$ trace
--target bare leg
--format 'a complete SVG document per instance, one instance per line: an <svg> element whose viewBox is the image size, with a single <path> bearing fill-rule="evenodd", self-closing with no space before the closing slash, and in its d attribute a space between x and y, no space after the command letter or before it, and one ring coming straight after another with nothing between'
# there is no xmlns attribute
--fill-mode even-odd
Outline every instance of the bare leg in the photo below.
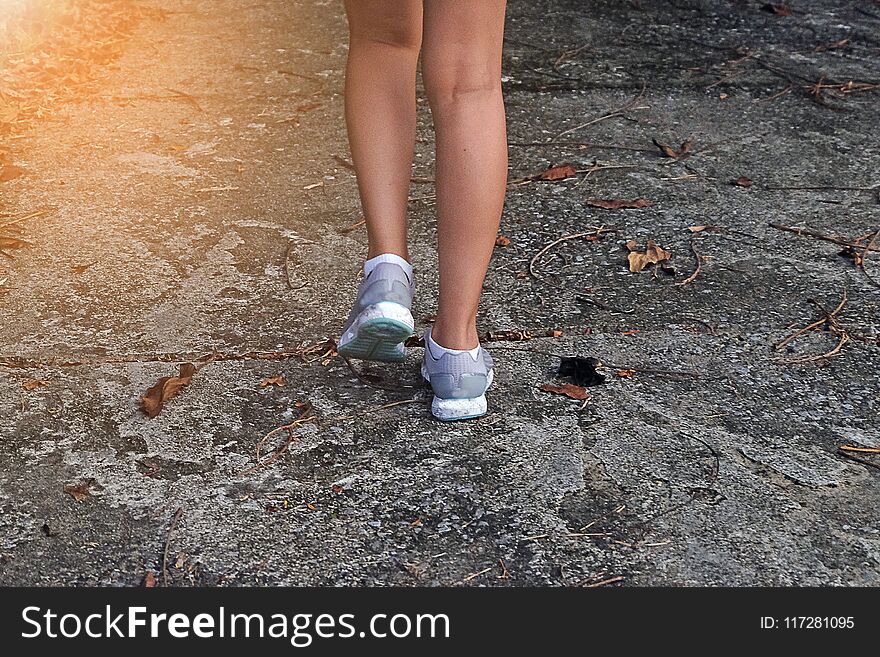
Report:
<svg viewBox="0 0 880 657"><path fill-rule="evenodd" d="M422 0L346 0L345 4L349 22L350 40L345 89L346 122L369 239L369 258L384 253L394 253L408 260L406 214L412 167L416 124L415 84L422 29Z"/></svg>
<svg viewBox="0 0 880 657"><path fill-rule="evenodd" d="M437 149L436 179L439 238L440 293L437 320L431 333L438 344L451 349L470 349L478 345L475 321L483 282L493 248L503 207L507 177L506 125L501 86L501 58L506 0L424 0L423 78L434 120Z"/></svg>

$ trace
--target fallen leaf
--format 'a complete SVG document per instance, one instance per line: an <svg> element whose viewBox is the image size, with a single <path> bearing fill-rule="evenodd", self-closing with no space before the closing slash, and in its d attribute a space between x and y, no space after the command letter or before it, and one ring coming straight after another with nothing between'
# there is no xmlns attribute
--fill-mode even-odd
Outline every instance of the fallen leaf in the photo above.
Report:
<svg viewBox="0 0 880 657"><path fill-rule="evenodd" d="M81 502L90 496L90 482L84 481L77 484L67 484L63 486L63 491L73 497L76 502Z"/></svg>
<svg viewBox="0 0 880 657"><path fill-rule="evenodd" d="M629 251L628 259L630 272L640 272L651 265L655 265L666 262L671 258L671 253L656 245L653 240L648 240L646 244L646 250L643 252L638 251L635 240L630 240L626 245Z"/></svg>
<svg viewBox="0 0 880 657"><path fill-rule="evenodd" d="M11 237L4 237L0 236L0 249L18 249L23 248L28 245L25 241Z"/></svg>
<svg viewBox="0 0 880 657"><path fill-rule="evenodd" d="M297 106L296 110L300 112L308 112L322 107L322 103L316 102L310 102L312 103L307 103Z"/></svg>
<svg viewBox="0 0 880 657"><path fill-rule="evenodd" d="M47 386L50 384L50 380L34 379L29 379L22 383L22 388L27 391L32 391L40 387Z"/></svg>
<svg viewBox="0 0 880 657"><path fill-rule="evenodd" d="M263 379L260 384L261 388L273 385L279 387L285 387L286 383L285 378L281 375L276 375L276 376Z"/></svg>
<svg viewBox="0 0 880 657"><path fill-rule="evenodd" d="M568 378L577 385L588 387L604 384L606 380L605 376L598 372L596 368L600 365L598 359L590 357L562 357L561 362L556 375L560 378Z"/></svg>
<svg viewBox="0 0 880 657"><path fill-rule="evenodd" d="M747 188L753 186L753 181L747 177L741 176L731 182L731 184L735 186Z"/></svg>
<svg viewBox="0 0 880 657"><path fill-rule="evenodd" d="M661 142L656 139L652 139L652 141L664 157L673 158L679 158L690 152L693 145L693 140L689 139L683 142L677 150Z"/></svg>
<svg viewBox="0 0 880 657"><path fill-rule="evenodd" d="M340 493L344 492L344 487L338 484L334 484L332 487L332 491L337 494L342 494Z"/></svg>
<svg viewBox="0 0 880 657"><path fill-rule="evenodd" d="M23 168L11 164L0 166L0 182L6 182L17 178L26 172Z"/></svg>
<svg viewBox="0 0 880 657"><path fill-rule="evenodd" d="M781 3L766 3L762 6L762 10L776 15L777 16L783 17L792 15L792 10L787 4Z"/></svg>
<svg viewBox="0 0 880 657"><path fill-rule="evenodd" d="M691 232L694 233L705 231L708 227L704 225L700 225L698 226L691 226L687 229Z"/></svg>
<svg viewBox="0 0 880 657"><path fill-rule="evenodd" d="M586 400L590 398L590 396L586 389L582 387L567 383L562 385L557 385L546 383L540 386L540 390L551 393L563 395L575 400Z"/></svg>
<svg viewBox="0 0 880 657"><path fill-rule="evenodd" d="M191 363L182 363L179 376L165 377L160 378L155 385L150 388L141 400L141 408L148 417L155 418L161 411L165 402L177 395L183 387L189 385L196 370L195 366Z"/></svg>
<svg viewBox="0 0 880 657"><path fill-rule="evenodd" d="M86 264L80 265L74 265L71 269L74 273L79 274L83 273L97 263L97 261Z"/></svg>
<svg viewBox="0 0 880 657"><path fill-rule="evenodd" d="M642 331L639 329L630 329L632 330L625 331L620 334L624 336L630 335L634 335L639 333Z"/></svg>
<svg viewBox="0 0 880 657"><path fill-rule="evenodd" d="M511 244L511 240L507 236L499 235L495 241L495 246L506 247Z"/></svg>
<svg viewBox="0 0 880 657"><path fill-rule="evenodd" d="M152 571L147 571L143 579L142 586L148 588L152 588L157 586L157 579L155 573Z"/></svg>
<svg viewBox="0 0 880 657"><path fill-rule="evenodd" d="M573 166L569 164L553 166L533 177L533 179L537 180L552 181L566 179L575 176L577 173L577 169Z"/></svg>
<svg viewBox="0 0 880 657"><path fill-rule="evenodd" d="M638 198L633 200L619 199L604 199L590 198L584 202L589 206L612 210L621 209L639 209L651 206L652 202L644 198Z"/></svg>
<svg viewBox="0 0 880 657"><path fill-rule="evenodd" d="M635 370L627 369L623 369L616 372L616 376L623 378L631 378L636 374Z"/></svg>
<svg viewBox="0 0 880 657"><path fill-rule="evenodd" d="M555 329L548 331L548 337L558 338L563 336L564 334L565 333L561 330Z"/></svg>

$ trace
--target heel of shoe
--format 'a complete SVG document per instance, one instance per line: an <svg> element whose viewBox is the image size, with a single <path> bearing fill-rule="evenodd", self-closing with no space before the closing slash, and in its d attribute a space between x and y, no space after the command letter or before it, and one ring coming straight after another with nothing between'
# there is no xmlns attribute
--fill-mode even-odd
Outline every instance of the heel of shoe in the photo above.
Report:
<svg viewBox="0 0 880 657"><path fill-rule="evenodd" d="M487 402L485 394L472 398L459 399L434 397L432 402L431 411L434 417L441 421L450 421L472 419L484 416L487 412Z"/></svg>
<svg viewBox="0 0 880 657"><path fill-rule="evenodd" d="M360 359L396 362L406 360L406 350L403 342L413 334L414 322L411 312L406 306L393 302L379 302L368 307L361 312L344 335L340 339L338 351L344 357Z"/></svg>

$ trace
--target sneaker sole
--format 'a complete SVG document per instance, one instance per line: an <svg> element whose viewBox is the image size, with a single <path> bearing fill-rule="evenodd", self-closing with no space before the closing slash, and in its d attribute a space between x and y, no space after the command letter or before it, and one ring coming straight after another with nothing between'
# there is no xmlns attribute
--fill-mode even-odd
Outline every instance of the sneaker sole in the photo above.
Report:
<svg viewBox="0 0 880 657"><path fill-rule="evenodd" d="M474 419L485 416L489 410L485 393L479 397L473 398L456 399L452 398L448 399L440 398L435 395L432 401L431 408L432 415L437 419L444 422L448 422ZM489 370L487 377L487 390L494 380L494 370ZM423 378L430 383L426 371L422 369Z"/></svg>
<svg viewBox="0 0 880 657"><path fill-rule="evenodd" d="M402 343L413 334L414 322L410 311L402 305L391 302L381 302L367 308L356 318L351 327L343 336L338 347L338 353L343 357L386 362L400 362L406 359L406 349Z"/></svg>

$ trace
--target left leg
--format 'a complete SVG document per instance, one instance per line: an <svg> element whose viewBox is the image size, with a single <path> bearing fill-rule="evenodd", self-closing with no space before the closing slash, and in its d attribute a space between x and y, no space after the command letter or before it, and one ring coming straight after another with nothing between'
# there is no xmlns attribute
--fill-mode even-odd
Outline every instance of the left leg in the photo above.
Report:
<svg viewBox="0 0 880 657"><path fill-rule="evenodd" d="M475 322L483 282L493 248L503 207L507 178L507 152L505 116L501 85L501 59L506 0L425 0L422 57L423 78L434 121L436 137L436 175L440 287L437 320L431 332L437 343L451 349L472 349L478 344Z"/></svg>

